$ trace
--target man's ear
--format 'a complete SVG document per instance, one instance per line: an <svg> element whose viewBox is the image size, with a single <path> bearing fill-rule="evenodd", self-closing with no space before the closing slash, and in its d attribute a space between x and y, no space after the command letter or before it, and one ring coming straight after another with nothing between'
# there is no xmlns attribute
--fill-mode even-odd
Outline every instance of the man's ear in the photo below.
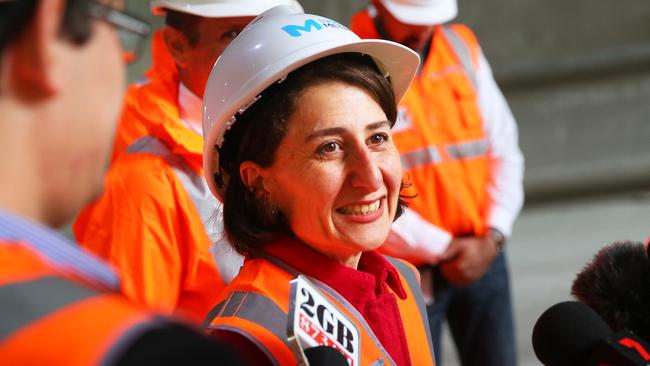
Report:
<svg viewBox="0 0 650 366"><path fill-rule="evenodd" d="M163 37L165 44L176 64L180 68L184 68L187 64L188 51L190 47L189 45L189 41L184 33L170 26L165 26L162 30Z"/></svg>
<svg viewBox="0 0 650 366"><path fill-rule="evenodd" d="M34 16L20 36L7 49L8 56L6 60L10 70L10 84L17 94L24 98L35 99L46 98L56 94L61 89L64 79L56 66L61 61L59 54L63 40L59 35L65 7L65 0L42 0L38 2Z"/></svg>

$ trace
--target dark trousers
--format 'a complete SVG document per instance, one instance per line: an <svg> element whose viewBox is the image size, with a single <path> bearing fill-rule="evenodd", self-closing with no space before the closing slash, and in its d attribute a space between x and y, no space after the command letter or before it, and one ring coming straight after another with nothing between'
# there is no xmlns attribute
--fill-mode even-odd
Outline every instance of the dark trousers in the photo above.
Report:
<svg viewBox="0 0 650 366"><path fill-rule="evenodd" d="M517 365L516 341L509 278L505 255L501 252L483 277L466 287L457 287L448 283L437 268L433 269L434 304L427 307L437 366L442 365L441 332L443 320L447 320L461 361L463 366L513 366Z"/></svg>

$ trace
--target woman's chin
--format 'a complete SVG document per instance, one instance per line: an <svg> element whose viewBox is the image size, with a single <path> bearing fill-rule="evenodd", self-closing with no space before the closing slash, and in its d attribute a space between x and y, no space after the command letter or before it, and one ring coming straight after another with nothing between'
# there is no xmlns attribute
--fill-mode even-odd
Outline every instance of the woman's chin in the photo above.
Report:
<svg viewBox="0 0 650 366"><path fill-rule="evenodd" d="M379 249L386 241L386 239L388 236L388 230L382 231L384 230L374 230L370 233L366 232L358 232L353 235L348 236L348 243L351 247L358 248L362 252L366 252Z"/></svg>

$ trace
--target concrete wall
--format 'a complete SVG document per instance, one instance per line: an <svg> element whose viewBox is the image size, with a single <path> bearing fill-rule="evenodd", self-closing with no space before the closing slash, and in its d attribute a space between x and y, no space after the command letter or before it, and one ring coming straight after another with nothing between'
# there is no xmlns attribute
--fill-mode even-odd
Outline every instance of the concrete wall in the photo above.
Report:
<svg viewBox="0 0 650 366"><path fill-rule="evenodd" d="M557 0L459 0L460 15L458 19L474 29L519 123L521 146L527 159L526 190L529 201L597 192L650 186L650 67L650 7L645 0L574 0L570 2ZM345 24L351 14L365 6L366 0L300 0L307 11L331 17ZM148 60L144 59L132 68L130 78L134 78L144 70ZM131 8L148 17L145 1L129 3Z"/></svg>

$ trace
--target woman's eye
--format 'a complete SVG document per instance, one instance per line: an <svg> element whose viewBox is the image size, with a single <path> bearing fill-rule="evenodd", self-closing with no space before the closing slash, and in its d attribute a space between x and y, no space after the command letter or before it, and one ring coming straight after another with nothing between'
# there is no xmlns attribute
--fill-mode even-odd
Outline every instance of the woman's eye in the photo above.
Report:
<svg viewBox="0 0 650 366"><path fill-rule="evenodd" d="M378 145L388 141L389 137L387 134L383 133L379 133L372 135L369 139L369 144L374 145Z"/></svg>
<svg viewBox="0 0 650 366"><path fill-rule="evenodd" d="M339 144L335 142L329 142L324 144L319 147L318 152L321 154L329 154L337 152L339 149Z"/></svg>

